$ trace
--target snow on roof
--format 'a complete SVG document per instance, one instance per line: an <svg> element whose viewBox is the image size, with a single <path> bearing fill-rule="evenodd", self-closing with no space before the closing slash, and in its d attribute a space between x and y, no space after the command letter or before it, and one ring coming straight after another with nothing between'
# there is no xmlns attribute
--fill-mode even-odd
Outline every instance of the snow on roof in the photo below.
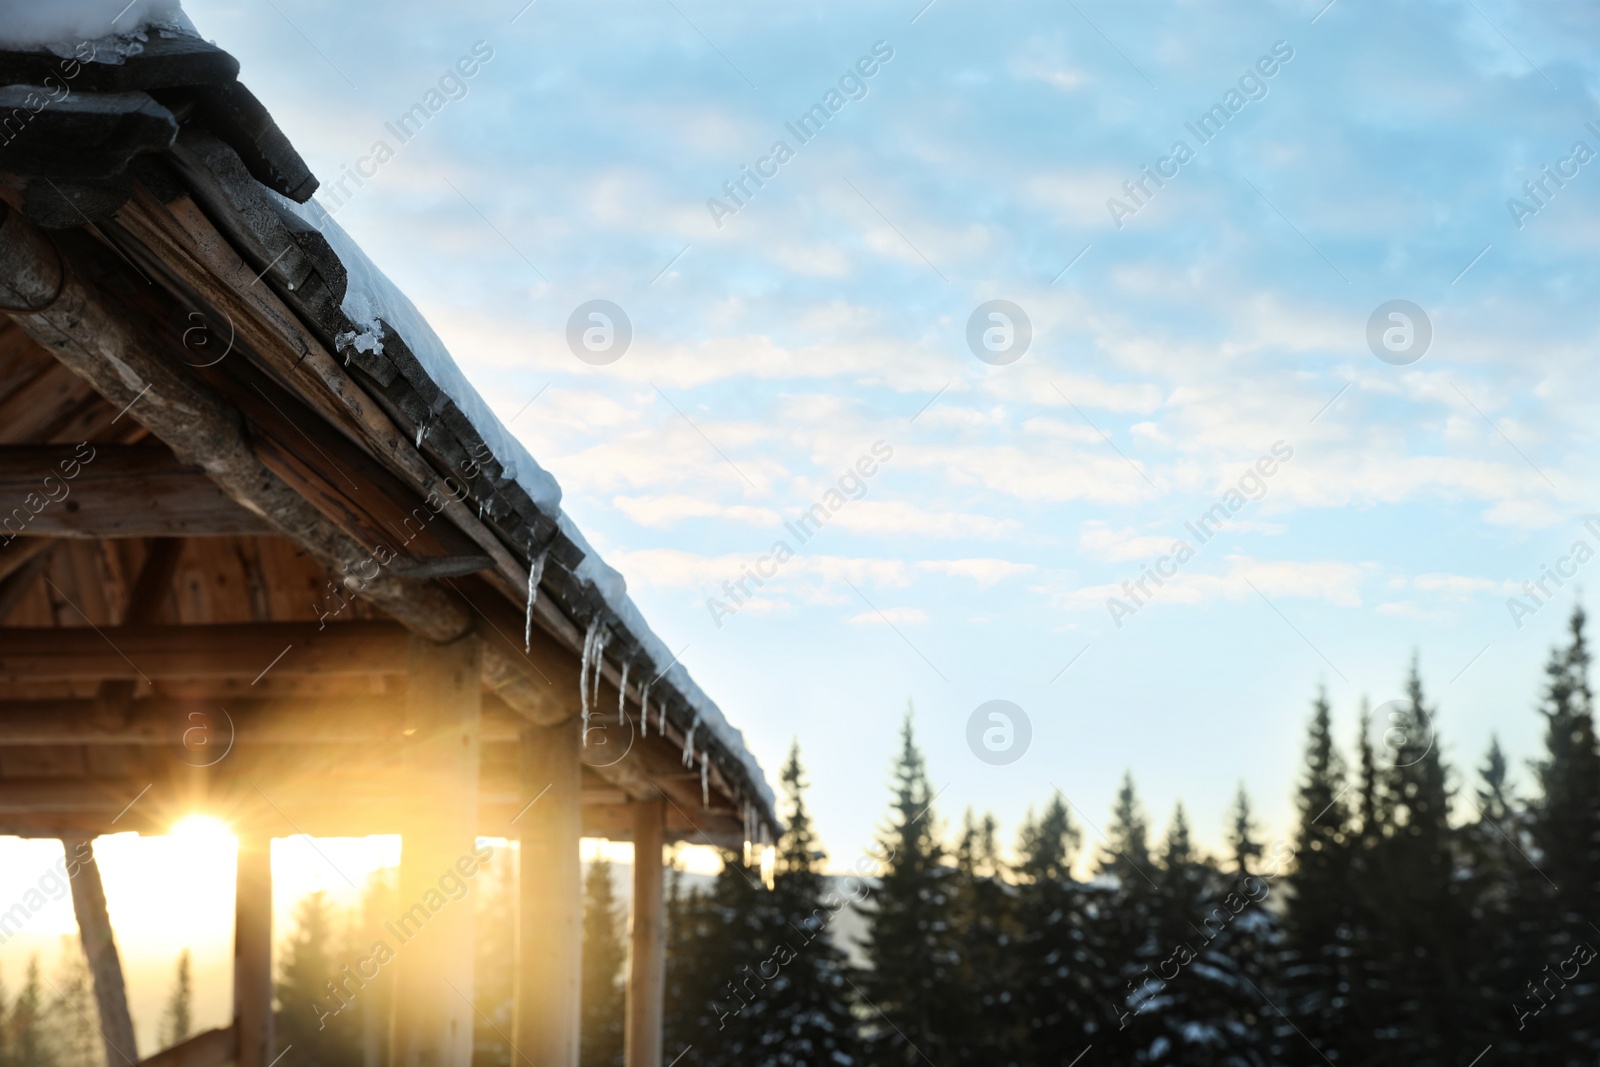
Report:
<svg viewBox="0 0 1600 1067"><path fill-rule="evenodd" d="M0 0L0 47L25 50L52 49L67 55L79 42L98 40L113 35L131 35L150 27L178 30L196 36L197 32L181 9L180 0L91 0Z"/></svg>
<svg viewBox="0 0 1600 1067"><path fill-rule="evenodd" d="M575 577L593 587L616 619L640 645L658 672L667 664L663 679L686 700L700 723L742 767L771 814L776 817L776 799L759 763L745 745L742 732L734 728L650 627L627 592L625 578L603 560L560 507L562 493L558 481L538 464L520 441L509 432L462 373L445 345L414 305L325 210L313 203L302 205L272 194L281 204L321 232L347 271L348 281L341 311L364 332L353 341L356 347L381 352L382 321L402 339L431 378L467 418L506 474L520 485L542 512L556 517L562 533L584 553Z"/></svg>

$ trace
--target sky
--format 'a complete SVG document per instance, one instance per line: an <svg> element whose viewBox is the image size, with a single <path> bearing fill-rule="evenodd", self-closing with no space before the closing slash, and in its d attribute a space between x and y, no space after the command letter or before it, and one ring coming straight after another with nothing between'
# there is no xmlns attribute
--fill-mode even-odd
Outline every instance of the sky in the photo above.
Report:
<svg viewBox="0 0 1600 1067"><path fill-rule="evenodd" d="M1495 734L1525 787L1541 742L1538 677L1600 542L1594 463L1596 284L1599 8L1580 4L1365 2L979 4L961 0L775 6L662 0L599 3L187 0L195 25L224 48L325 185L319 199L427 316L496 413L564 487L563 507L626 581L647 619L742 731L772 779L792 739L810 771L810 804L836 866L846 866L881 826L901 720L910 705L946 830L969 808L996 813L1009 841L1026 812L1061 790L1093 847L1123 772L1131 770L1158 833L1181 798L1200 842L1220 850L1233 791L1244 781L1269 839L1288 832L1311 700L1325 685L1348 752L1361 706L1397 698L1413 654L1435 709L1426 726L1466 788ZM819 503L827 520L802 539L789 527Z"/></svg>

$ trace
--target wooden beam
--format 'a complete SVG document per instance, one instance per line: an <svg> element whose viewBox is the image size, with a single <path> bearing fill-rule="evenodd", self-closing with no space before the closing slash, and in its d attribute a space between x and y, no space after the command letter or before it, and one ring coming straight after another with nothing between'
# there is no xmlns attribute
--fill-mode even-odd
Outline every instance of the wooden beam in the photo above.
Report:
<svg viewBox="0 0 1600 1067"><path fill-rule="evenodd" d="M580 737L581 723L575 718L554 727L529 727L522 738L522 784L527 806L515 819L520 842L516 942L513 1046L536 1067L578 1067L582 944L582 893L579 843L582 831Z"/></svg>
<svg viewBox="0 0 1600 1067"><path fill-rule="evenodd" d="M182 461L201 467L226 494L312 554L333 574L359 571L369 563L373 550L289 486L257 455L243 432L241 414L169 352L148 323L177 321L186 310L162 292L140 284L103 249L65 233L49 237L7 204L0 203L0 305L27 334L92 385L106 399L166 442ZM442 642L461 636L476 624L467 610L437 587L380 570L362 591L369 600L416 632ZM109 271L113 285L89 280ZM163 305L135 308L127 302L136 300Z"/></svg>
<svg viewBox="0 0 1600 1067"><path fill-rule="evenodd" d="M663 1046L665 939L665 918L662 851L666 804L664 800L638 802L633 805L634 881L632 905L631 948L627 987L627 1013L625 1037L625 1067L661 1067Z"/></svg>
<svg viewBox="0 0 1600 1067"><path fill-rule="evenodd" d="M236 866L236 915L233 978L233 1021L226 1058L235 1059L235 1067L269 1067L274 1051L274 1031L272 969L272 922L273 888L271 866L271 838L261 833L239 833ZM171 1067L199 1067L203 1065L175 1064Z"/></svg>
<svg viewBox="0 0 1600 1067"><path fill-rule="evenodd" d="M134 1066L138 1058L136 1038L127 1002L123 973L109 918L103 884L90 839L63 839L69 870L76 864L77 874L69 876L74 909L96 996L100 1032L103 1039L107 1067Z"/></svg>
<svg viewBox="0 0 1600 1067"><path fill-rule="evenodd" d="M162 600L169 589L183 550L183 539L162 537L148 542L145 558L130 593L122 621L124 627L149 625L159 616ZM136 682L130 679L108 679L101 683L98 698L107 711L120 715L124 714L136 688Z"/></svg>
<svg viewBox="0 0 1600 1067"><path fill-rule="evenodd" d="M235 1061L235 1027L207 1030L139 1062L138 1067L219 1067Z"/></svg>
<svg viewBox="0 0 1600 1067"><path fill-rule="evenodd" d="M11 554L9 559L0 560L0 570L6 570L5 578L0 578L0 623L6 618L30 587L48 567L51 555L56 543L52 541L31 539L19 542L8 550Z"/></svg>
<svg viewBox="0 0 1600 1067"><path fill-rule="evenodd" d="M49 552L54 546L50 541L27 538L0 541L0 582L2 582L40 554Z"/></svg>
<svg viewBox="0 0 1600 1067"><path fill-rule="evenodd" d="M410 739L405 747L412 788L402 846L397 918L392 931L403 943L395 947L395 988L391 1021L390 1067L471 1067L475 1012L474 1008L475 898L457 897L451 887L468 887L484 859L477 851L481 646L471 635L444 646L413 636L410 644L408 685L405 710Z"/></svg>
<svg viewBox="0 0 1600 1067"><path fill-rule="evenodd" d="M170 449L159 443L124 445L97 443L90 445L0 445L0 500L20 502L35 493L42 505L37 513L13 518L27 537L129 538L138 537L261 535L275 532L269 524L228 497L200 467L181 463Z"/></svg>
<svg viewBox="0 0 1600 1067"><path fill-rule="evenodd" d="M125 715L108 715L93 699L0 701L0 747L55 745L167 746L181 741L181 731L193 724L187 714L196 709L206 712L222 742L230 735L236 745L246 748L259 745L398 744L404 740L405 720L393 697L342 696L325 698L299 697L214 702L153 696L132 702ZM485 696L482 740L486 743L515 744L525 721L498 701Z"/></svg>
<svg viewBox="0 0 1600 1067"><path fill-rule="evenodd" d="M315 623L254 623L93 628L0 628L0 682L49 681L118 678L128 679L255 678L270 669L274 675L338 675L403 674L408 636L400 626L386 622L359 621L319 626Z"/></svg>

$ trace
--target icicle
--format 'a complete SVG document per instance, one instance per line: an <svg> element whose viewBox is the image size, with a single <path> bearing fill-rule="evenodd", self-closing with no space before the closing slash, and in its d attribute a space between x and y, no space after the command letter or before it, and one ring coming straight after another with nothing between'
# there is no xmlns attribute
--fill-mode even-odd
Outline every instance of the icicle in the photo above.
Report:
<svg viewBox="0 0 1600 1067"><path fill-rule="evenodd" d="M625 660L622 667L621 679L619 686L619 699L618 722L619 726L625 723L625 711L627 680L630 664Z"/></svg>
<svg viewBox="0 0 1600 1067"><path fill-rule="evenodd" d="M528 583L525 620L525 653L531 653L531 634L533 623L534 608L536 603L543 571L549 551L548 547L544 550L531 556Z"/></svg>
<svg viewBox="0 0 1600 1067"><path fill-rule="evenodd" d="M694 736L699 724L699 717L697 713L686 735L683 752L683 766L692 768L694 756Z"/></svg>
<svg viewBox="0 0 1600 1067"><path fill-rule="evenodd" d="M708 760L706 753L702 749L701 758L700 777L701 781L702 797L702 804L703 808L709 808Z"/></svg>
<svg viewBox="0 0 1600 1067"><path fill-rule="evenodd" d="M594 654L600 623L599 617L595 616L591 621L586 634L580 665L580 698L583 744L587 745L590 711L590 697L587 683L590 675L590 666Z"/></svg>
<svg viewBox="0 0 1600 1067"><path fill-rule="evenodd" d="M420 449L422 442L426 435L428 428L428 422L425 420L418 424L415 445Z"/></svg>
<svg viewBox="0 0 1600 1067"><path fill-rule="evenodd" d="M605 647L609 641L610 635L607 629L602 627L598 630L593 654L594 668L590 688L591 697L593 701L597 701L600 689L600 684L603 674L604 661L603 656Z"/></svg>
<svg viewBox="0 0 1600 1067"><path fill-rule="evenodd" d="M660 703L660 713L658 723L658 732L664 737L666 736L667 716L667 701L663 700Z"/></svg>
<svg viewBox="0 0 1600 1067"><path fill-rule="evenodd" d="M642 687L640 696L642 736L648 737L648 718L649 714L648 701L648 695L651 682L647 681Z"/></svg>

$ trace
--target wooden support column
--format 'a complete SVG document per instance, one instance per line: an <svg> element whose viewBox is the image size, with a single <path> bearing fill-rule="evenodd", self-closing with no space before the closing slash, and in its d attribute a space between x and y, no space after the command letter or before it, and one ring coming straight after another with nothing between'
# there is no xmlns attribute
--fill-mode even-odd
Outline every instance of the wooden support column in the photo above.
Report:
<svg viewBox="0 0 1600 1067"><path fill-rule="evenodd" d="M239 832L236 868L236 911L233 980L233 1028L236 1041L235 1067L268 1067L274 1055L272 960L272 915L273 889L270 856L271 838L261 832Z"/></svg>
<svg viewBox="0 0 1600 1067"><path fill-rule="evenodd" d="M628 974L625 1049L625 1067L661 1067L663 1048L665 937L664 875L662 855L666 808L664 799L633 803L634 878L631 937L631 960Z"/></svg>
<svg viewBox="0 0 1600 1067"><path fill-rule="evenodd" d="M75 914L95 991L100 1030L104 1043L107 1067L131 1067L138 1062L136 1039L126 997L123 973L109 918L103 884L90 840L80 839L63 839Z"/></svg>
<svg viewBox="0 0 1600 1067"><path fill-rule="evenodd" d="M582 826L581 797L580 722L574 717L554 727L527 727L522 734L520 767L526 806L514 823L520 838L516 948L514 1044L521 1057L516 1067L577 1067L579 1047L582 929L581 867L579 849Z"/></svg>
<svg viewBox="0 0 1600 1067"><path fill-rule="evenodd" d="M397 917L390 926L396 982L391 1020L390 1067L471 1067L474 1023L475 880L483 860L476 846L479 760L481 744L481 645L471 635L442 646L415 636L411 637L406 702L406 758L411 790L402 841Z"/></svg>

